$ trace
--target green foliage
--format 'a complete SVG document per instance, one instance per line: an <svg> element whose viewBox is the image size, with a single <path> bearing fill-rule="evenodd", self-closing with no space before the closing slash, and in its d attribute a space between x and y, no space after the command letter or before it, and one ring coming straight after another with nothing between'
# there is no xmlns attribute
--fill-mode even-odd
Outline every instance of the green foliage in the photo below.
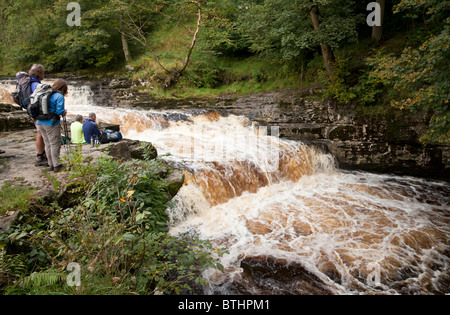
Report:
<svg viewBox="0 0 450 315"><path fill-rule="evenodd" d="M415 19L421 18L428 24L439 24L449 16L450 10L450 4L448 1L436 0L401 0L393 9L394 13L402 13L403 11L405 17Z"/></svg>
<svg viewBox="0 0 450 315"><path fill-rule="evenodd" d="M67 157L67 166L71 180L82 185L72 185L78 194L71 195L72 190L64 198L77 198L73 202L64 201L72 207L63 207L56 203L51 206L51 214L44 219L32 214L25 214L20 217L18 223L6 233L0 233L0 243L8 243L8 251L3 257L0 269L9 272L10 283L16 282L5 289L5 294L153 294L157 291L170 294L180 294L192 290L194 285L204 285L205 281L200 274L207 268L222 268L217 259L227 251L215 249L210 242L188 237L176 237L168 235L167 215L165 211L168 204L168 197L163 180L156 175L156 169L160 167L159 161L151 160L122 162L108 157L103 157L94 162L83 157L79 151ZM64 280L68 274L63 268L70 262L80 263L82 274L82 285L78 288L68 287Z"/></svg>
<svg viewBox="0 0 450 315"><path fill-rule="evenodd" d="M47 270L44 272L34 272L28 276L23 279L23 286L27 288L32 287L53 286L64 281L66 278L66 274L60 271L54 270Z"/></svg>
<svg viewBox="0 0 450 315"><path fill-rule="evenodd" d="M28 271L28 267L26 261L26 257L27 256L18 254L19 255L4 255L4 253L3 252L0 261L0 270L1 270L5 273L12 276L24 276Z"/></svg>
<svg viewBox="0 0 450 315"><path fill-rule="evenodd" d="M402 41L393 40L395 47L388 41L384 47L371 48L368 52L363 64L359 67L352 69L352 64L360 58L360 54L354 54L349 58L337 59L334 76L328 86L327 96L330 96L343 103L356 102L362 105L383 104L389 103L396 109L412 111L427 111L431 114L430 127L425 133L421 135L420 141L427 144L450 145L450 110L449 105L450 83L450 72L448 60L450 60L450 20L448 16L450 5L449 1L441 1L403 0L393 7L398 19L405 16L409 19L422 21L423 25L419 24L413 27L413 31L403 35Z"/></svg>
<svg viewBox="0 0 450 315"><path fill-rule="evenodd" d="M325 95L329 97L332 97L341 103L348 103L356 99L358 95L352 91L352 88L348 86L347 80L351 73L348 68L348 60L337 59L335 63L334 71L333 75L335 76L328 82L328 88Z"/></svg>
<svg viewBox="0 0 450 315"><path fill-rule="evenodd" d="M450 83L450 70L448 60L450 60L450 19L446 19L444 30L439 35L430 37L417 48L407 47L399 57L380 54L368 60L372 65L376 65L376 69L371 73L371 77L384 80L385 84L397 91L397 97L392 101L392 105L399 109L415 111L420 110L429 110L433 115L430 124L430 128L420 139L425 143L450 145L450 110L449 105Z"/></svg>
<svg viewBox="0 0 450 315"><path fill-rule="evenodd" d="M312 50L326 42L332 48L340 47L343 43L356 41L357 37L356 26L362 21L361 17L353 12L353 1L343 1L339 0L329 1L317 1L320 10L321 24L318 32L313 29L309 9L310 1L300 0L285 1L281 0L266 0L261 2L255 2L244 9L239 19L239 30L244 33L251 43L251 50L268 54L272 54L287 61L291 61L302 57L305 51Z"/></svg>
<svg viewBox="0 0 450 315"><path fill-rule="evenodd" d="M203 36L202 36L204 43L200 43L202 51L208 51L214 54L233 57L237 56L248 55L248 50L251 44L240 30L240 24L238 21L243 9L246 4L242 4L242 1L236 0L211 0L206 3L205 10L207 12L208 18L205 22L205 26L203 30Z"/></svg>
<svg viewBox="0 0 450 315"><path fill-rule="evenodd" d="M34 198L35 189L27 185L24 185L19 182L19 183L9 181L4 183L0 190L0 214L4 214L10 211L25 211L29 209L30 205Z"/></svg>
<svg viewBox="0 0 450 315"><path fill-rule="evenodd" d="M65 20L70 12L66 10L69 1L62 0L51 2L41 0L39 1L18 1L10 8L11 14L3 30L4 36L1 41L7 45L5 54L8 62L18 66L27 65L34 62L43 63L48 71L63 70L74 70L86 68L105 68L117 62L121 57L120 37L116 29L118 25L118 19L108 19L103 9L108 2L101 0L83 0L77 1L82 9L82 21L81 26L68 26Z"/></svg>
<svg viewBox="0 0 450 315"><path fill-rule="evenodd" d="M375 103L379 100L379 96L384 92L384 85L386 82L385 78L381 77L375 77L370 75L375 66L373 64L365 63L357 65L355 70L355 61L351 59L353 57L344 58L336 58L334 69L333 78L328 81L327 88L325 92L325 97L330 97L341 103L347 104L353 102L363 105L371 105Z"/></svg>
<svg viewBox="0 0 450 315"><path fill-rule="evenodd" d="M185 76L190 84L198 88L215 88L219 86L223 82L224 74L226 70L216 65L206 62L198 61L194 61L191 66L186 72Z"/></svg>

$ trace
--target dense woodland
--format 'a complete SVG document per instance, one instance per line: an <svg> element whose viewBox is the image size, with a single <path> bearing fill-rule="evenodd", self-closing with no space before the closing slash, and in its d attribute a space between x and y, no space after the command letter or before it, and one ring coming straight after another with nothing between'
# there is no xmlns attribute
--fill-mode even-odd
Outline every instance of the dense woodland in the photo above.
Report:
<svg viewBox="0 0 450 315"><path fill-rule="evenodd" d="M341 103L356 103L360 106L386 106L404 110L429 110L433 113L429 131L420 139L426 144L449 144L449 46L450 1L437 0L377 0L382 9L383 21L382 27L369 27L366 20L371 11L367 10L368 1L344 0L143 0L130 1L78 0L81 10L81 26L68 26L67 19L72 10L67 10L68 0L0 0L0 73L11 75L35 62L43 63L50 72L108 71L123 72L126 64L134 67L133 78L151 82L152 93L196 94L241 93L287 87L323 86L325 95Z"/></svg>

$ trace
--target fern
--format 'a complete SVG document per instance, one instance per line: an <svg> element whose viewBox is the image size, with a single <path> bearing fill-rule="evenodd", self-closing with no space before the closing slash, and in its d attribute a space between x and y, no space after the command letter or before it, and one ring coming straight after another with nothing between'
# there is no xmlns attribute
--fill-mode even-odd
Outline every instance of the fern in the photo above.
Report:
<svg viewBox="0 0 450 315"><path fill-rule="evenodd" d="M35 272L33 273L29 276L24 278L23 281L23 285L25 288L38 287L46 286L50 286L63 282L66 277L66 274L55 270L46 270L48 271L39 272Z"/></svg>
<svg viewBox="0 0 450 315"><path fill-rule="evenodd" d="M20 277L24 275L28 272L28 268L26 262L26 257L23 255L7 255L3 253L0 262L0 267L4 272L17 277Z"/></svg>

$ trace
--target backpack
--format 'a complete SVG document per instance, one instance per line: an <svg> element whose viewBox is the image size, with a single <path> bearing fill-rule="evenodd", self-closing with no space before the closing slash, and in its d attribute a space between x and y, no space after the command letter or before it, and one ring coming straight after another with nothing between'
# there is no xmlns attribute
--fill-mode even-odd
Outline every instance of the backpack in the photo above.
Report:
<svg viewBox="0 0 450 315"><path fill-rule="evenodd" d="M105 130L106 131L101 131L99 136L98 137L98 141L102 144L104 144L114 142L120 142L118 141L122 140L122 135L121 133L117 131Z"/></svg>
<svg viewBox="0 0 450 315"><path fill-rule="evenodd" d="M15 103L19 105L23 109L27 109L30 102L31 92L31 83L36 82L40 82L35 79L32 78L28 73L24 72L20 72L16 74L16 79L17 83L16 88L16 92L12 92L12 97Z"/></svg>
<svg viewBox="0 0 450 315"><path fill-rule="evenodd" d="M49 112L48 108L49 100L50 96L55 92L50 85L44 84L39 84L30 98L30 102L27 109L28 114L34 119L39 120L49 120L55 118L55 114Z"/></svg>

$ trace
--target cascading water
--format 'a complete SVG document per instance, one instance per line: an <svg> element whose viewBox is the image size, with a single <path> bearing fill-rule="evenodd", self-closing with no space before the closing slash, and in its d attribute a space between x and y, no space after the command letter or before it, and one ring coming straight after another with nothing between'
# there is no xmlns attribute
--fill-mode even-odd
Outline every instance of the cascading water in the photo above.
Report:
<svg viewBox="0 0 450 315"><path fill-rule="evenodd" d="M301 143L276 138L277 130L257 127L246 118L234 116L222 117L216 113L202 114L94 107L91 90L86 86L72 86L65 103L70 115L96 113L98 118L109 123L120 124L123 134L128 138L152 142L161 154L170 153L166 158L185 169L186 181L169 210L173 225L171 232L176 235L190 233L211 241L218 247L226 247L230 253L220 259L225 271L209 270L204 274L209 283L203 293L272 294L337 294L370 293L399 294L450 293L450 187L445 183L414 178L356 172L345 172L337 169L333 158Z"/></svg>

